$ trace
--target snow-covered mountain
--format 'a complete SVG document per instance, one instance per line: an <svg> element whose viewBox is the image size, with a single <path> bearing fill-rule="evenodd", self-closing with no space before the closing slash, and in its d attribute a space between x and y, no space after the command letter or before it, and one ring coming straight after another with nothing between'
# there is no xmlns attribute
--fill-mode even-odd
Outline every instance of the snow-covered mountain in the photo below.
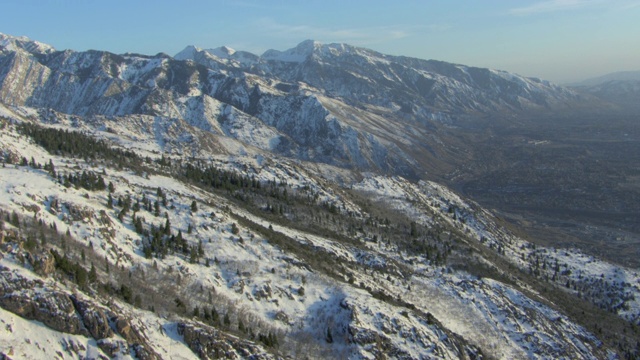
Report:
<svg viewBox="0 0 640 360"><path fill-rule="evenodd" d="M499 72L383 55L361 48L308 41L291 50L256 56L227 48L204 50L190 47L175 57L62 51L4 35L0 55L0 301L0 356L15 358L254 358L419 359L620 358L635 356L640 316L640 276L636 270L609 264L576 250L538 247L505 228L497 216L435 182L409 180L397 174L414 174L447 159L443 129L455 124L455 117L575 101L580 96L550 84ZM486 104L481 99L509 83L515 97ZM421 93L419 76L434 80ZM458 99L449 99L434 88L447 89ZM398 104L400 98L413 101L407 108Z"/></svg>
<svg viewBox="0 0 640 360"><path fill-rule="evenodd" d="M234 138L254 146L290 157L352 168L371 169L413 177L426 171L444 172L459 155L446 145L446 130L457 118L569 105L581 99L576 93L541 80L525 78L504 72L431 61L384 55L370 50L342 44L326 45L307 40L295 48L281 52L271 50L260 56L227 48L204 50L191 46L172 58L165 56L118 55L97 51L82 52L43 50L38 46L1 46L0 98L4 103L51 109L68 114L113 116L148 115L181 120L199 129ZM5 40L8 45L20 42Z"/></svg>
<svg viewBox="0 0 640 360"><path fill-rule="evenodd" d="M288 355L293 357L368 358L383 355L394 358L475 358L485 356L509 359L531 357L602 358L615 353L554 303L558 298L532 294L541 290L526 274L534 265L540 279L554 276L545 286L562 299L565 282L603 281L602 291L619 290L620 314L636 322L640 306L637 302L639 274L566 250L535 248L496 225L493 218L435 183L411 183L401 178L350 175L339 169L297 164L260 155L210 157L206 166L252 180L254 190L219 191L195 181L179 180L186 169L204 160L160 155L153 149L134 148L128 139L115 139L110 131L93 129L80 137L122 141L136 152L121 160L95 152L86 153L89 161L67 157L63 146L57 154L38 144L47 137L18 124L53 122L28 108L3 109L2 154L11 163L0 170L2 175L3 267L2 307L11 330L3 333L3 347L24 356L52 355L54 351L85 356L92 354L154 358L213 356L221 351L231 357ZM34 321L45 322L48 332L26 344L14 342L33 331ZM83 174L99 174L104 190L79 182ZM96 280L80 280L78 267L98 269ZM75 127L60 119L49 131L60 134ZM346 187L335 187L325 176L342 177ZM218 322L202 311L213 307L220 315ZM280 346L259 336L274 333ZM42 350L37 347L47 341L55 345ZM66 254L63 262L53 254ZM357 205L365 198L373 203ZM161 247L153 241L160 235ZM228 313L229 324L221 318Z"/></svg>
<svg viewBox="0 0 640 360"><path fill-rule="evenodd" d="M576 89L613 103L630 107L634 112L637 111L638 101L640 98L640 71L623 71L609 74L599 77L583 81L572 85Z"/></svg>

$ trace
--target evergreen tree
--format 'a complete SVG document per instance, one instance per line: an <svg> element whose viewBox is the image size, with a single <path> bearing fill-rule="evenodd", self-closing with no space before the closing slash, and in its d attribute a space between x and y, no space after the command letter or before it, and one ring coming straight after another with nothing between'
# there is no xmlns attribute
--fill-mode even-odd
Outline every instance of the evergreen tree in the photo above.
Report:
<svg viewBox="0 0 640 360"><path fill-rule="evenodd" d="M415 222L411 222L410 229L410 235L413 237L417 237L418 235L417 226Z"/></svg>
<svg viewBox="0 0 640 360"><path fill-rule="evenodd" d="M214 306L213 308L212 306L211 311L211 320L214 325L219 323L219 315Z"/></svg>
<svg viewBox="0 0 640 360"><path fill-rule="evenodd" d="M171 224L168 216L167 215L164 229L164 234L166 235L170 235L171 233Z"/></svg>
<svg viewBox="0 0 640 360"><path fill-rule="evenodd" d="M13 210L11 220L11 224L17 228L20 228L20 221L18 216L16 212L14 211Z"/></svg>
<svg viewBox="0 0 640 360"><path fill-rule="evenodd" d="M141 217L135 217L135 221L134 224L136 233L141 234L144 232L144 229Z"/></svg>
<svg viewBox="0 0 640 360"><path fill-rule="evenodd" d="M56 174L55 167L51 159L50 159L49 163L48 170L52 177L55 178L56 176Z"/></svg>
<svg viewBox="0 0 640 360"><path fill-rule="evenodd" d="M329 327L327 329L326 338L326 342L329 343L333 343L333 339L331 331Z"/></svg>
<svg viewBox="0 0 640 360"><path fill-rule="evenodd" d="M83 289L86 288L87 281L88 279L88 274L86 270L81 266L79 264L75 264L75 280L79 287Z"/></svg>
<svg viewBox="0 0 640 360"><path fill-rule="evenodd" d="M92 262L91 267L88 277L90 283L95 283L97 280L97 272L95 267L93 263Z"/></svg>
<svg viewBox="0 0 640 360"><path fill-rule="evenodd" d="M198 243L197 253L198 257L200 257L204 256L204 252L202 240L200 239Z"/></svg>

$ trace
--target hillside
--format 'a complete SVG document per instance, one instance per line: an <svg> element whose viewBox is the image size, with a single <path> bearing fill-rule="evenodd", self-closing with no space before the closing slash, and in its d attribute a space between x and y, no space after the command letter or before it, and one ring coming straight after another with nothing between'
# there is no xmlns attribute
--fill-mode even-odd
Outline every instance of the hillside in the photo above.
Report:
<svg viewBox="0 0 640 360"><path fill-rule="evenodd" d="M454 114L444 103L432 102L444 115L411 127L416 114L372 99L342 99L341 86L303 75L304 66L326 67L330 56L409 65L414 68L438 65L387 56L352 47L305 42L292 51L266 53L259 57L229 49L184 51L182 57L201 55L219 64L215 66L161 56L117 55L101 52L74 53L2 36L0 60L0 153L4 162L0 172L1 353L8 358L76 357L157 358L390 358L413 359L436 358L632 358L638 355L637 341L640 322L640 278L639 271L608 263L575 249L535 246L486 209L435 182L403 177L425 170L410 154L412 137ZM524 83L523 98L552 85L542 82L535 91L531 81L488 71L489 80L476 85L490 90L497 78ZM407 79L387 86L387 96L410 87ZM453 153L448 144L432 154ZM372 76L379 89L386 75ZM455 108L459 117L475 110ZM576 96L559 88L556 96ZM434 144L441 140L435 126Z"/></svg>

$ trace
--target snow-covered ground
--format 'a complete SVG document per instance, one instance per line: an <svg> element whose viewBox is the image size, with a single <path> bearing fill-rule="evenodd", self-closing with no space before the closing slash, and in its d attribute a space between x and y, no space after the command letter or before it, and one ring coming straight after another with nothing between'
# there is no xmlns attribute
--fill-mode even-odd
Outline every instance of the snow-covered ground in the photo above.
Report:
<svg viewBox="0 0 640 360"><path fill-rule="evenodd" d="M198 288L202 294L214 293L219 310L247 314L290 337L294 341L305 341L320 354L353 358L374 358L379 348L392 349L398 357L419 358L456 358L479 347L484 353L501 359L576 356L594 359L600 341L560 313L527 297L512 287L490 279L481 279L440 266L435 266L418 256L399 253L392 247L347 244L315 233L274 223L220 196L161 174L139 174L52 155L9 128L0 133L0 151L18 155L42 164L53 162L59 174L93 171L114 185L113 198L161 200L156 189L161 189L168 199L159 216L143 208L136 213L146 226L163 226L168 218L174 234L180 231L191 247L203 246L204 257L194 264L183 254L171 253L163 258L145 258L142 250L143 238L135 232L130 213L119 221L119 208L107 208L108 191L91 191L62 185L46 171L28 166L7 165L0 169L0 208L7 213L16 213L56 227L84 245L92 245L96 256L120 267L140 270L151 277L179 279L189 308L202 305L202 295L184 293ZM352 187L428 226L439 222L466 232L476 241L508 247L516 264L526 266L519 254L529 254L530 250L523 241L496 230L485 215L442 186L432 183L413 184L401 178L368 177ZM207 157L215 166L266 182L275 181L286 184L291 191L309 191L318 195L319 202L335 202L342 211L365 217L366 213L341 190L313 174L314 169L260 156L216 156ZM168 358L189 358L193 355L176 329L175 321L123 305L161 355ZM242 226L241 218L281 234L343 264L344 280L336 280L306 265L305 260L274 245L263 234ZM57 344L50 349L63 349L72 340L86 349L78 352L83 357L95 348L91 339L43 331L33 350L25 340L40 324L17 317L3 310L2 320L11 324L17 340L13 353L36 354L46 341ZM637 284L637 275L627 270L560 251L548 251L569 267L584 268L583 276L604 274L612 280ZM15 258L8 254L0 263L16 265ZM386 294L393 301L376 298L374 294ZM9 342L11 335L5 331L1 340ZM637 311L637 304L631 301L630 311ZM401 264L406 271L399 271L394 263ZM197 211L190 210L193 200L197 205Z"/></svg>

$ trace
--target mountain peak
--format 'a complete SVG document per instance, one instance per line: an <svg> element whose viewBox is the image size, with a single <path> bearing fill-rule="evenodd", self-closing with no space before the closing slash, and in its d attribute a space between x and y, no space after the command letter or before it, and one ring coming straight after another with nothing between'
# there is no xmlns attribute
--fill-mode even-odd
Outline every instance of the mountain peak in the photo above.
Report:
<svg viewBox="0 0 640 360"><path fill-rule="evenodd" d="M206 49L205 51L210 54L216 56L216 57L225 59L230 57L234 55L237 51L227 46L222 46L216 48L210 49Z"/></svg>
<svg viewBox="0 0 640 360"><path fill-rule="evenodd" d="M306 60L315 50L320 48L322 45L321 43L313 40L305 40L297 45L296 47L283 51L273 50L274 49L268 50L262 55L262 59L271 60L275 60L287 62L302 62Z"/></svg>
<svg viewBox="0 0 640 360"><path fill-rule="evenodd" d="M198 52L202 51L201 49L193 45L188 45L181 51L174 56L175 59L180 60L193 59L194 55Z"/></svg>
<svg viewBox="0 0 640 360"><path fill-rule="evenodd" d="M55 48L47 44L32 40L25 36L13 36L0 33L0 47L11 51L15 51L19 49L25 50L30 53L34 53L43 54L54 52Z"/></svg>

